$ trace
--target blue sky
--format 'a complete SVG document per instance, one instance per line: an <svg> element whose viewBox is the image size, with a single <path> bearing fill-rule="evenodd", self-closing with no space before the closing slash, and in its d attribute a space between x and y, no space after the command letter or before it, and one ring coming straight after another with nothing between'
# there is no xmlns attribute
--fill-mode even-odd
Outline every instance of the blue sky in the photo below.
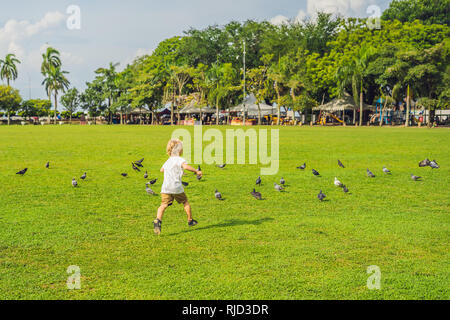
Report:
<svg viewBox="0 0 450 320"><path fill-rule="evenodd" d="M367 8L371 5L377 5L382 12L386 8L391 0L225 0L168 0L164 1L144 0L121 1L117 0L81 0L77 1L47 0L34 1L24 0L7 1L0 12L0 57L4 57L9 52L15 53L23 63L19 67L19 77L13 85L18 88L24 98L45 98L45 91L41 85L42 79L40 72L41 54L49 44L61 51L64 69L70 72L69 79L74 86L82 89L85 82L94 79L94 70L111 62L120 62L122 67L131 62L136 56L151 52L160 41L175 35L182 35L183 31L191 27L202 28L212 24L222 25L233 20L243 21L248 19L267 20L277 23L287 18L292 19L313 15L316 10L323 10L329 12L338 12L342 15L368 17ZM69 16L66 12L69 5L78 5L81 11L81 30L68 30L66 22Z"/></svg>

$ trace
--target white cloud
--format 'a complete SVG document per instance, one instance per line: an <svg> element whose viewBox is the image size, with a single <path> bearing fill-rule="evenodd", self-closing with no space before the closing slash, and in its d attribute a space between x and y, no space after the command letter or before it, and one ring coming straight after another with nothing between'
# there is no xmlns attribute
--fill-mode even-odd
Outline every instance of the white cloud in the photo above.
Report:
<svg viewBox="0 0 450 320"><path fill-rule="evenodd" d="M282 15L278 15L274 17L269 21L271 24L279 26L279 25L286 24L289 22L289 18L286 17Z"/></svg>
<svg viewBox="0 0 450 320"><path fill-rule="evenodd" d="M8 20L2 28L0 28L0 53L6 51L10 53L14 53L20 57L23 58L24 51L20 43L46 30L59 26L65 20L65 15L59 12L48 12L42 19L35 23L32 23L26 20L18 21L14 19Z"/></svg>
<svg viewBox="0 0 450 320"><path fill-rule="evenodd" d="M294 19L295 22L301 22L308 18L315 19L317 15L317 12L321 12L330 13L336 15L340 15L346 17L353 16L362 17L367 16L367 8L372 4L376 4L376 0L307 0L306 11L300 9L297 15ZM269 21L271 22L275 19L280 19L281 16L276 16Z"/></svg>
<svg viewBox="0 0 450 320"><path fill-rule="evenodd" d="M154 49L150 49L140 48L131 56L128 56L124 61L119 64L124 67L128 65L128 64L132 64L134 60L145 55L151 55L154 51Z"/></svg>

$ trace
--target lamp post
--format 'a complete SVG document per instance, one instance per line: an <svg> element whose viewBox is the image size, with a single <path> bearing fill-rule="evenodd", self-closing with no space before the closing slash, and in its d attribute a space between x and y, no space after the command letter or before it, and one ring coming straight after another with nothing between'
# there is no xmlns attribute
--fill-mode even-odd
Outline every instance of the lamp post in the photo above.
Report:
<svg viewBox="0 0 450 320"><path fill-rule="evenodd" d="M243 123L245 127L246 119L246 108L245 103L247 94L246 93L246 42L247 41L243 40L243 95L244 93L243 100ZM228 44L229 46L233 46L234 44L233 42L229 42ZM236 59L239 59L239 56L237 56Z"/></svg>
<svg viewBox="0 0 450 320"><path fill-rule="evenodd" d="M243 89L244 95L243 100L244 98L243 105L244 109L243 116L243 123L244 127L246 124L246 104L245 106L246 98L246 42L244 39L243 44L243 79L244 85Z"/></svg>

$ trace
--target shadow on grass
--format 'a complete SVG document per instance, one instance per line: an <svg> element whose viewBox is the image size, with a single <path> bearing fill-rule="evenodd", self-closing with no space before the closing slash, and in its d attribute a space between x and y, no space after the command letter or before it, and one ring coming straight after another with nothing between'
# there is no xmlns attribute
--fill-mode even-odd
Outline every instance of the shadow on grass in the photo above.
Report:
<svg viewBox="0 0 450 320"><path fill-rule="evenodd" d="M263 219L251 220L242 220L234 219L228 220L222 223L218 224L211 225L203 227L195 228L177 233L173 234L167 235L167 237L170 237L179 235L187 233L200 231L218 228L234 227L238 226L247 225L256 225L254 226L260 225L264 223L274 221L274 219L272 218L261 218Z"/></svg>

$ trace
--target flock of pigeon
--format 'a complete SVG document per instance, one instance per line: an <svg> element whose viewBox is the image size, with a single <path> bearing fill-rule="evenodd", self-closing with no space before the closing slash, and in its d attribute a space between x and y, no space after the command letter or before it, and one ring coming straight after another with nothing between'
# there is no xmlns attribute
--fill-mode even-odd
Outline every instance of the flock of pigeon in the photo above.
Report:
<svg viewBox="0 0 450 320"><path fill-rule="evenodd" d="M428 158L419 163L419 167L430 167L433 169L439 169L440 167L436 161L437 160L430 161ZM142 159L131 163L133 170L138 173L141 173L144 167L143 163L145 159ZM146 192L150 195L157 195L157 193L152 190L151 186L155 185L158 180L157 178L146 183ZM281 192L285 190L286 180L282 177L279 183L274 183L274 188L277 192ZM334 185L342 189L344 193L349 193L348 187L341 182L338 178L335 178ZM258 200L262 200L262 194L254 188L250 195ZM215 198L221 201L225 200L220 192L216 188L215 193ZM321 201L325 201L326 196L321 189L317 197ZM367 176L371 178L376 178L375 174L369 169L367 169ZM26 168L16 173L18 175L24 176L27 172L29 168ZM410 178L414 181L418 181L423 178L412 174ZM389 176L392 172L387 168L383 166L383 172ZM256 186L261 186L262 182L261 176L256 179ZM72 182L72 186L76 188L78 184L77 180L73 177ZM312 174L315 176L320 176L320 173L316 170L312 168ZM303 165L296 168L299 170L305 170L307 166L305 162ZM79 179L84 180L88 177L86 171ZM345 169L344 164L338 159L338 166ZM150 178L147 170L144 175L144 180ZM223 169L226 167L226 163L221 165L217 165L218 168ZM128 174L123 172L121 176L127 179ZM48 170L50 167L50 162L47 162L45 166ZM182 182L183 186L187 187L190 184L186 182ZM197 176L197 180L201 180L203 176ZM201 171L201 167L198 165L198 171Z"/></svg>

